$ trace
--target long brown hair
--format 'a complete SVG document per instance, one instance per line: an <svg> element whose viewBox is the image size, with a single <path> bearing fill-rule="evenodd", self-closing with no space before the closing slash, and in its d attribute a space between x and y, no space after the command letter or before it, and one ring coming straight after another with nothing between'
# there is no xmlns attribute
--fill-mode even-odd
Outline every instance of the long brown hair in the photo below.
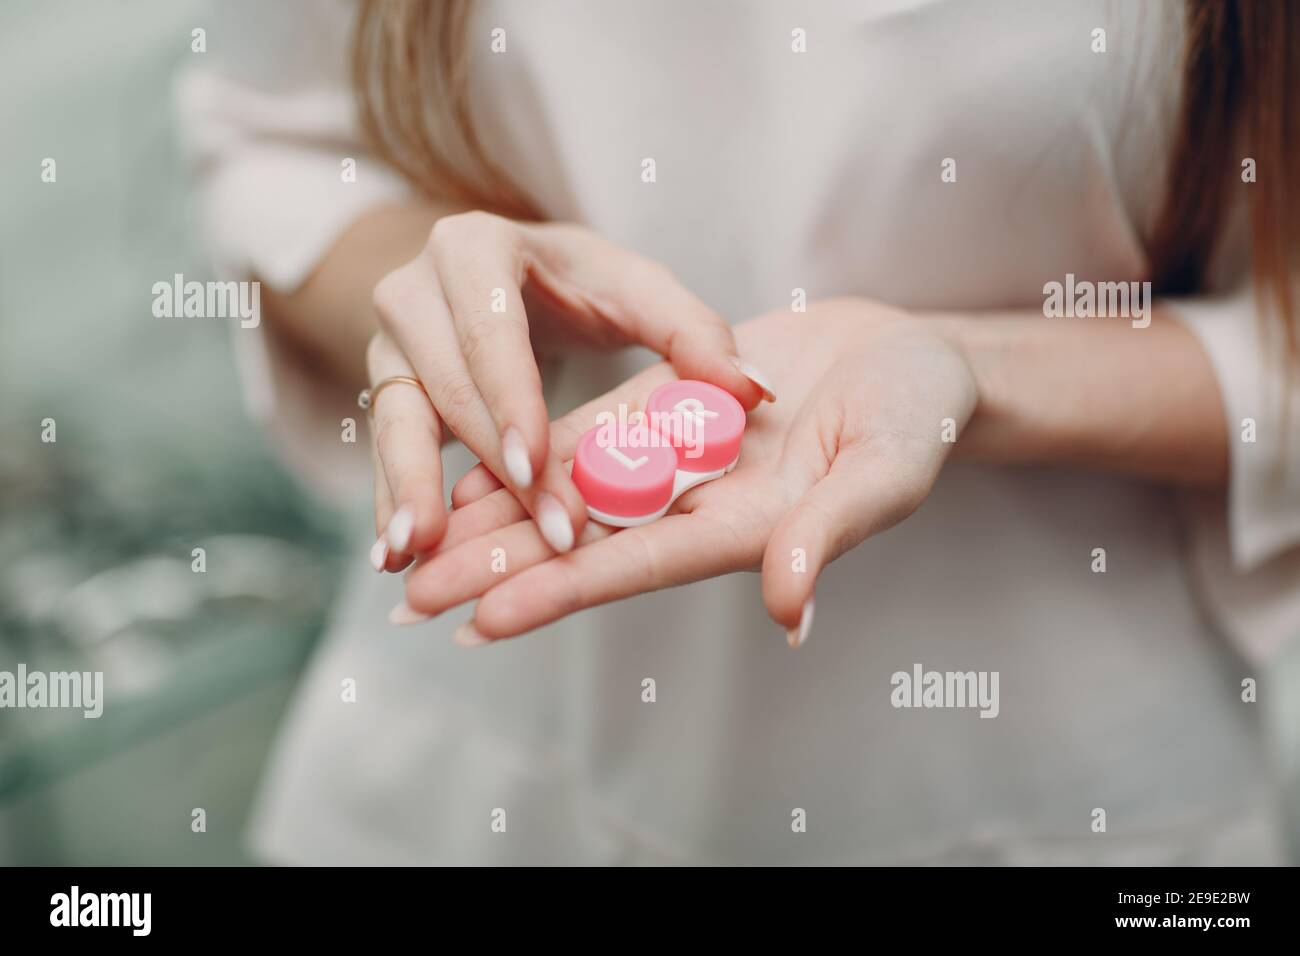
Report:
<svg viewBox="0 0 1300 956"><path fill-rule="evenodd" d="M1253 274L1267 327L1281 334L1290 374L1300 377L1300 306L1296 283L1300 243L1300 4L1280 0L1185 0L1186 38L1183 54L1181 98L1167 165L1167 192L1149 244L1153 286L1166 295L1200 290L1228 217L1244 158L1254 159L1258 180L1248 185ZM353 68L363 130L378 154L424 191L519 217L534 217L535 209L524 192L487 156L473 126L469 104L466 28L471 0L363 0L356 32Z"/></svg>
<svg viewBox="0 0 1300 956"><path fill-rule="evenodd" d="M520 218L533 218L533 207L524 193L486 154L472 120L469 97L466 29L470 11L470 0L363 0L354 38L353 77L362 131L377 154L424 192Z"/></svg>
<svg viewBox="0 0 1300 956"><path fill-rule="evenodd" d="M1297 301L1297 262L1300 257L1300 4L1277 0L1185 0L1187 25L1182 72L1181 99L1167 166L1165 199L1150 242L1153 286L1164 294L1197 292L1204 280L1237 189L1243 185L1243 161L1254 160L1256 181L1246 185L1250 218L1252 270L1266 329L1281 333L1288 368L1294 377L1300 367L1300 313Z"/></svg>

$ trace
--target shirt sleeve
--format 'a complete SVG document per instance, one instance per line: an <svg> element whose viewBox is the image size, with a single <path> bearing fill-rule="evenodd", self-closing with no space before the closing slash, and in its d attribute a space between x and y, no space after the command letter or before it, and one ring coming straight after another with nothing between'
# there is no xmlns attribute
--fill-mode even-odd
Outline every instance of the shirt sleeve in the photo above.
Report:
<svg viewBox="0 0 1300 956"><path fill-rule="evenodd" d="M1196 336L1209 358L1219 383L1228 431L1230 465L1228 487L1222 494L1200 493L1188 495L1192 526L1191 551L1193 571L1207 607L1225 632L1248 658L1258 661L1270 658L1300 636L1300 401L1294 390L1287 392L1285 348L1280 329L1262 326L1256 293L1245 284L1235 292L1224 296L1165 300L1171 314Z"/></svg>
<svg viewBox="0 0 1300 956"><path fill-rule="evenodd" d="M194 52L176 79L174 102L183 151L192 172L207 246L215 271L225 278L260 281L281 292L295 291L349 225L370 209L409 201L413 191L395 172L365 153L350 86L350 41L357 7L349 0L225 0L210 4L196 22L204 26L206 52ZM343 418L357 415L357 407L317 378L311 368L260 327L233 329L235 354L249 412L269 430L273 446L313 488L331 498L350 494L370 470L365 452L340 440Z"/></svg>
<svg viewBox="0 0 1300 956"><path fill-rule="evenodd" d="M212 257L223 273L233 276L255 275L279 291L293 292L343 230L367 209L408 200L412 192L400 176L365 153L359 133L349 77L350 38L355 18L354 4L337 0L280 0L274 4L229 0L211 6L206 53L192 55L193 61L178 77L175 100L185 154L194 173Z"/></svg>

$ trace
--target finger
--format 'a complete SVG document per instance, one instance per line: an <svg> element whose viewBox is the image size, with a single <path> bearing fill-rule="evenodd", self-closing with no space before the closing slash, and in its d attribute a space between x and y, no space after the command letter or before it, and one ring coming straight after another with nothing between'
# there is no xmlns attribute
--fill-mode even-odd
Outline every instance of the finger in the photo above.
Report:
<svg viewBox="0 0 1300 956"><path fill-rule="evenodd" d="M513 491L504 487L489 493L465 506L456 508L451 514L438 550L446 550L467 540L508 526L522 519L533 518L554 553L561 553L571 549L587 524L586 506L576 488L570 483L571 491L562 488L561 493L570 496L563 500L548 491L540 492L534 499L535 514L526 508ZM553 487L557 482L550 472L551 467L562 468L568 477L568 469L553 455L548 460L548 470L544 472L542 484ZM568 516L575 511L581 513L582 521L574 521Z"/></svg>
<svg viewBox="0 0 1300 956"><path fill-rule="evenodd" d="M463 508L491 493L504 487L500 480L496 478L489 469L480 462L464 474L453 486L451 493L451 501L454 509Z"/></svg>
<svg viewBox="0 0 1300 956"><path fill-rule="evenodd" d="M799 647L806 641L812 626L815 580L825 566L868 537L890 528L911 513L925 496L910 480L901 480L891 464L859 451L840 451L827 474L810 487L778 525L769 539L763 556L762 579L764 603L773 619L787 629L787 639L791 647Z"/></svg>
<svg viewBox="0 0 1300 956"><path fill-rule="evenodd" d="M451 314L464 362L494 423L502 451L503 462L513 485L522 491L530 487L535 476L543 470L549 447L549 422L520 287L524 277L520 248L522 236L518 227L506 219L481 211L440 218L432 233L429 248Z"/></svg>
<svg viewBox="0 0 1300 956"><path fill-rule="evenodd" d="M562 486L552 475L555 468L563 469L565 479L569 477L569 462L583 433L596 424L599 413L624 405L630 411L641 408L651 392L659 385L675 377L667 365L657 365L643 371L614 389L576 409L551 424L552 453L548 458L541 485L560 489L565 512L579 511L585 520L575 524L572 538L559 523L556 507L544 512L544 502L530 509L553 550L562 553L570 548L555 546L567 540L569 544L583 536L583 527L592 527L586 520L586 505L570 479ZM519 520L521 516L518 499L507 489L490 493L453 512L443 547L450 547L472 537L485 534Z"/></svg>
<svg viewBox="0 0 1300 956"><path fill-rule="evenodd" d="M389 274L375 287L374 304L382 326L389 334L376 338L381 342L390 337L394 350L411 373L421 381L438 416L448 429L496 472L500 468L499 443L489 414L461 357L450 313L431 265L421 258Z"/></svg>
<svg viewBox="0 0 1300 956"><path fill-rule="evenodd" d="M565 462L570 461L575 453L578 441L586 431L598 424L598 416L603 412L615 412L622 405L630 412L643 409L650 394L660 385L673 380L677 377L668 365L658 364L646 369L599 397L588 402L551 423L552 447L556 455Z"/></svg>
<svg viewBox="0 0 1300 956"><path fill-rule="evenodd" d="M671 515L647 525L624 529L521 572L486 592L477 605L473 627L482 638L492 640L518 635L575 612L632 595L682 584L742 568L757 558L745 554L739 538L700 513Z"/></svg>
<svg viewBox="0 0 1300 956"><path fill-rule="evenodd" d="M383 279L377 288L375 304L384 327L393 329L394 338L425 384L439 418L520 499L558 553L568 549L588 519L582 499L562 463L549 452L540 477L526 488L516 484L505 465L502 444L491 416L462 355L450 311L432 267L418 260Z"/></svg>
<svg viewBox="0 0 1300 956"><path fill-rule="evenodd" d="M375 570L380 572L393 569L388 567L390 551L386 537L384 533L395 509L379 455L375 443L370 441L371 450L375 519L376 539L370 550L369 559Z"/></svg>
<svg viewBox="0 0 1300 956"><path fill-rule="evenodd" d="M431 616L478 597L510 577L553 558L555 554L532 521L523 521L462 541L454 546L445 546L406 576L406 604L422 614ZM596 540L612 532L593 523L588 528L590 535L585 540Z"/></svg>
<svg viewBox="0 0 1300 956"><path fill-rule="evenodd" d="M491 493L464 507L453 510L449 517L446 531L436 551L443 551L457 546L465 541L496 531L522 521L530 520L531 516L511 490L504 488Z"/></svg>
<svg viewBox="0 0 1300 956"><path fill-rule="evenodd" d="M554 226L539 227L521 226L527 263L549 289L563 284L549 275L566 274L586 293L584 305L595 309L628 339L651 348L667 359L681 377L709 381L734 395L748 411L762 399L775 400L770 381L763 373L739 356L731 328L723 318L680 283L670 270L653 261L583 232L586 246L595 246L597 255L590 248L575 256L568 247L570 243L552 238L566 235Z"/></svg>
<svg viewBox="0 0 1300 956"><path fill-rule="evenodd" d="M375 405L375 442L394 509L383 533L393 558L403 559L435 547L445 528L446 512L442 491L440 445L431 428L433 418L430 410L416 413L417 402L399 404L393 386L382 393Z"/></svg>
<svg viewBox="0 0 1300 956"><path fill-rule="evenodd" d="M406 565L410 555L434 546L445 528L446 511L442 496L441 445L441 426L424 390L414 385L398 381L380 390L372 400L370 421L374 450L380 469L377 473L387 487L387 517L383 524L383 537L388 553L384 566L395 571ZM367 357L372 382L377 384L392 376L414 377L414 370L391 340L381 335L372 340ZM372 562L376 564L378 555L372 552ZM380 503L377 489L377 509Z"/></svg>
<svg viewBox="0 0 1300 956"><path fill-rule="evenodd" d="M473 539L499 530L531 517L513 492L500 486L499 481L480 463L464 475L451 494L455 508L448 517L447 528L435 552L442 553ZM555 457L569 461L581 434L594 425L599 412L612 409L623 403L632 411L641 407L648 396L659 385L675 377L667 365L657 365L645 370L604 395L589 402L552 423L552 441ZM579 540L586 540L592 529L601 527L590 522ZM475 496L480 485L486 492ZM496 490L486 491L493 484ZM466 492L462 485L472 490Z"/></svg>
<svg viewBox="0 0 1300 956"><path fill-rule="evenodd" d="M585 502L572 480L570 471L553 452L546 457L540 484L549 490L540 493L531 504L530 509L543 536L554 551L564 553L572 549L588 522L588 515Z"/></svg>
<svg viewBox="0 0 1300 956"><path fill-rule="evenodd" d="M551 429L553 450L556 457L563 459L566 466L573 454L578 440L585 431L596 424L598 413L624 405L631 411L641 408L651 392L659 385L674 378L672 371L667 365L660 364L645 370L604 395L589 402L552 423ZM498 489L456 508L450 515L440 549L451 548L471 538L492 532L528 517L529 513L510 489ZM479 466L464 477L469 478ZM453 489L453 502L458 493Z"/></svg>

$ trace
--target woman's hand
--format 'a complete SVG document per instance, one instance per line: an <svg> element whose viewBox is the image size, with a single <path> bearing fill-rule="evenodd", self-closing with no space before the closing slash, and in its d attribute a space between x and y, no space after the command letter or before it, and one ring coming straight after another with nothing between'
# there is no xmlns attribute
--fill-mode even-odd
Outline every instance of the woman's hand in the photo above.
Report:
<svg viewBox="0 0 1300 956"><path fill-rule="evenodd" d="M638 343L659 352L684 377L699 378L729 390L749 409L765 395L759 373L739 360L729 326L658 265L570 224L520 224L487 213L471 212L438 219L421 254L377 283L373 297L380 328L367 353L372 384L397 374L419 379L425 391L397 384L379 393L372 410L376 475L376 542L370 558L377 569L399 570L439 541L446 525L439 446L453 434L483 461L493 478L480 475L479 492L504 485L536 524L550 551L567 552L587 520L584 505L559 457L553 451L535 350L576 344L603 349Z"/></svg>
<svg viewBox="0 0 1300 956"><path fill-rule="evenodd" d="M956 435L975 411L977 386L963 354L939 332L943 325L862 300L837 300L814 304L805 314L773 313L735 328L741 351L772 372L782 400L749 416L738 465L730 474L683 494L666 517L643 526L618 530L590 523L574 551L558 556L542 541L522 504L507 490L493 490L476 468L464 477L452 495L458 502L441 545L407 576L407 595L399 617L430 616L480 596L474 620L456 634L460 643L474 644L517 635L581 609L632 595L762 565L764 602L773 618L787 629L791 646L802 644L811 626L814 582L822 567L860 542L909 516L927 496ZM597 413L623 404L640 409L654 387L677 376L661 364L551 425L555 458L570 458L579 436L596 422Z"/></svg>

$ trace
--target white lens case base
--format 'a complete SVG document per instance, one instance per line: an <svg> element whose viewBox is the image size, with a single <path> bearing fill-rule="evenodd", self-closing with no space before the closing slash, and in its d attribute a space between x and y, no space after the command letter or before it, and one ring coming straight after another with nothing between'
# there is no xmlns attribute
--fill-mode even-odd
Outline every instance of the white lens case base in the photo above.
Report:
<svg viewBox="0 0 1300 956"><path fill-rule="evenodd" d="M594 520L602 524L613 527L635 527L650 523L664 516L679 497L688 491L705 483L718 479L731 472L737 466L738 458L722 469L708 472L691 472L679 469L674 476L672 496L668 503L656 512L641 516L624 516L607 514L589 505L586 509L589 516Z"/></svg>

